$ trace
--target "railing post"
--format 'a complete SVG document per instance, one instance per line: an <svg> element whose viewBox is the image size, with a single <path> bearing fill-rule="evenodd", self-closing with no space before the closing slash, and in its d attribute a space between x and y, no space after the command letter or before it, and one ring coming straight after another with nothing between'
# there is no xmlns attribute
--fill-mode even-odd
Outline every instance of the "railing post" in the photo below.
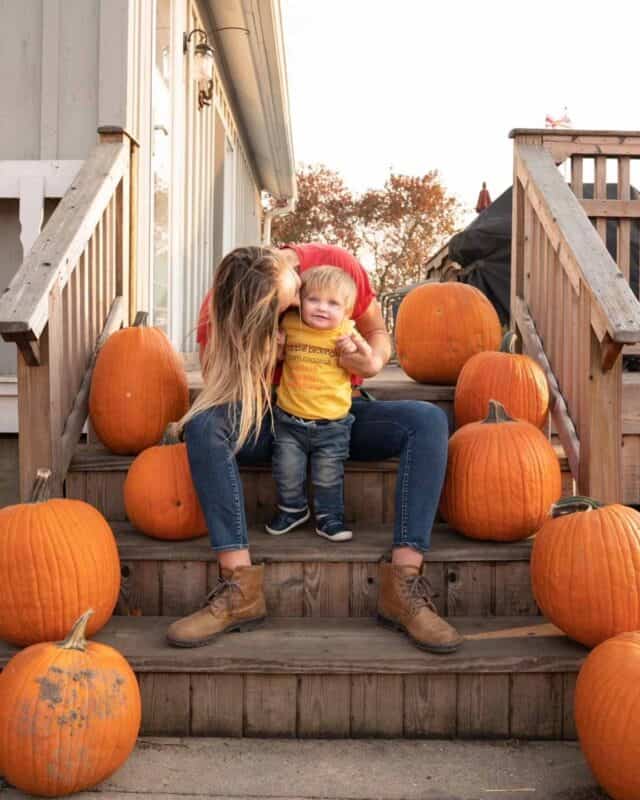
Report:
<svg viewBox="0 0 640 800"><path fill-rule="evenodd" d="M524 193L522 185L518 176L514 157L514 176L512 202L512 232L511 255L511 297L510 301L511 313L511 328L517 335L517 346L521 351L523 338L522 332L518 327L514 312L517 306L517 298L524 299L525 239L524 210Z"/></svg>

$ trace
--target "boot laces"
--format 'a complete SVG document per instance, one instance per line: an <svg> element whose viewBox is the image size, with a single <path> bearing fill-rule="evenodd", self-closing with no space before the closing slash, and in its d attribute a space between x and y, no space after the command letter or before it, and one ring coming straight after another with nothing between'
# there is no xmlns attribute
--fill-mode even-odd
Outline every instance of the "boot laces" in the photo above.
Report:
<svg viewBox="0 0 640 800"><path fill-rule="evenodd" d="M406 579L409 598L411 602L414 614L421 608L425 607L434 613L438 613L434 604L432 598L438 596L434 593L428 578L424 575L417 575Z"/></svg>
<svg viewBox="0 0 640 800"><path fill-rule="evenodd" d="M208 604L214 612L225 606L231 611L233 599L233 592L238 591L242 596L242 592L239 582L219 576L218 581L214 587L207 595L202 607L205 608Z"/></svg>

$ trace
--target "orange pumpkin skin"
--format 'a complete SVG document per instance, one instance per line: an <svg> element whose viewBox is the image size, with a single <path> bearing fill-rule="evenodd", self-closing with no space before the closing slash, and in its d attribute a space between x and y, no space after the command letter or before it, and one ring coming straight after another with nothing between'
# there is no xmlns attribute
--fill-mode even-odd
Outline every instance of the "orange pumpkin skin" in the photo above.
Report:
<svg viewBox="0 0 640 800"><path fill-rule="evenodd" d="M90 505L79 500L54 499L41 503L26 503L0 509L0 585L2 589L2 603L0 607L0 639L22 646L39 642L61 640L81 613L88 607L96 609L87 629L91 636L109 620L118 598L120 586L120 561L112 530L102 515Z"/></svg>
<svg viewBox="0 0 640 800"><path fill-rule="evenodd" d="M99 352L92 378L89 405L91 421L99 438L112 452L120 454L135 454L159 442L168 423L182 417L188 408L189 397L186 376L181 360L162 331L154 328L130 327L113 333Z"/></svg>
<svg viewBox="0 0 640 800"><path fill-rule="evenodd" d="M479 352L487 350L497 350L501 340L501 327L497 313L487 298L479 290L467 285L453 282L424 284L415 288L406 295L399 308L395 329L396 347L399 361L405 372L412 378L420 383L454 384L463 366L469 358Z"/></svg>
<svg viewBox="0 0 640 800"><path fill-rule="evenodd" d="M149 448L139 455L130 467L124 486L124 499L127 516L140 531L155 538L170 540L177 540L193 538L207 533L207 527L192 480L185 444L174 444Z"/></svg>
<svg viewBox="0 0 640 800"><path fill-rule="evenodd" d="M629 507L613 504L586 512L578 512L548 519L536 535L531 558L532 585L537 603L548 618L571 638L590 648L619 633L640 629L640 514ZM576 498L566 498L560 505L567 504Z"/></svg>
<svg viewBox="0 0 640 800"><path fill-rule="evenodd" d="M141 712L140 694L136 678L128 663L116 650L103 644L85 643L85 650L67 649L59 643L40 643L21 651L10 660L0 677L0 770L9 783L30 795L59 796L91 788L105 779L121 766L133 750L140 726Z"/></svg>
<svg viewBox="0 0 640 800"><path fill-rule="evenodd" d="M473 356L466 362L461 371L456 385L454 407L456 423L458 427L481 420L485 417L488 401L492 398L502 403L513 417L527 421L539 428L543 427L547 419L549 404L549 391L546 376L538 364L529 356L500 352L483 352Z"/></svg>
<svg viewBox="0 0 640 800"><path fill-rule="evenodd" d="M558 459L550 443L536 427L527 422L516 420L490 422L486 421L472 423L457 430L450 439L447 470L440 506L441 513L452 527L471 538L486 540L515 541L532 535L542 524L552 505L561 495L561 472ZM505 412L499 404L495 404L500 410L498 418Z"/></svg>
<svg viewBox="0 0 640 800"><path fill-rule="evenodd" d="M578 676L574 701L576 727L582 750L591 769L599 783L614 800L637 800L640 796L640 718L636 710L640 707L640 632L621 634L604 642L589 654Z"/></svg>

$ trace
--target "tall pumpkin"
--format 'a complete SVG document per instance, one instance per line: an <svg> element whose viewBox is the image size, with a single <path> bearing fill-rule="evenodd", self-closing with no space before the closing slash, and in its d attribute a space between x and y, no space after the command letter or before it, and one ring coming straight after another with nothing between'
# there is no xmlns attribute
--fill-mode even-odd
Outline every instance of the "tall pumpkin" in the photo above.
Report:
<svg viewBox="0 0 640 800"><path fill-rule="evenodd" d="M179 419L187 411L189 399L186 376L181 360L164 333L157 328L135 327L120 330L111 335L99 352L92 378L89 405L91 421L99 438L112 452L120 454L136 454L160 441L162 434L169 422Z"/></svg>
<svg viewBox="0 0 640 800"><path fill-rule="evenodd" d="M47 499L47 474L43 471L30 502L0 509L0 585L2 589L2 602L0 606L0 639L22 647L37 642L62 639L83 610L90 606L96 610L88 626L90 636L99 630L110 618L118 598L120 583L120 565L117 547L111 528L101 514L92 506L79 500L63 499Z"/></svg>
<svg viewBox="0 0 640 800"><path fill-rule="evenodd" d="M127 516L140 531L155 538L179 540L192 538L206 534L207 527L192 480L185 444L169 444L149 448L139 455L130 467L124 486L124 499Z"/></svg>
<svg viewBox="0 0 640 800"><path fill-rule="evenodd" d="M495 350L500 346L501 332L500 321L494 308L487 298L478 290L468 285L454 282L424 284L410 291L403 300L399 309L395 329L396 347L399 361L405 372L413 379L422 383L445 384L455 384L461 369L468 359L480 351Z"/></svg>
<svg viewBox="0 0 640 800"><path fill-rule="evenodd" d="M563 499L555 505L551 516L536 534L531 560L532 584L537 603L547 617L570 637L590 647L620 633L640 629L640 514L632 508L617 504L603 506L589 498L572 497Z"/></svg>
<svg viewBox="0 0 640 800"><path fill-rule="evenodd" d="M527 422L512 419L500 403L490 400L489 413L484 421L466 425L456 431L450 439L447 471L440 507L441 512L450 525L469 537L484 540L513 541L529 537L541 526L551 506L561 496L561 470L554 449L539 429Z"/></svg>
<svg viewBox="0 0 640 800"><path fill-rule="evenodd" d="M618 635L600 644L589 654L578 676L574 701L576 728L584 755L598 782L614 800L638 800L640 796L640 696L640 632Z"/></svg>
<svg viewBox="0 0 640 800"><path fill-rule="evenodd" d="M527 421L539 428L545 424L549 407L549 390L546 377L541 367L531 357L514 353L515 336L512 332L505 336L500 352L482 352L471 357L462 368L456 386L454 408L457 427L484 419L488 402L492 397L502 403L513 417Z"/></svg>
<svg viewBox="0 0 640 800"><path fill-rule="evenodd" d="M140 694L136 678L126 660L114 648L85 640L86 622L91 612L87 612L77 622L68 638L60 643L39 643L20 652L12 658L0 676L0 770L9 783L26 793L54 797L89 789L104 780L122 765L134 748L141 721Z"/></svg>

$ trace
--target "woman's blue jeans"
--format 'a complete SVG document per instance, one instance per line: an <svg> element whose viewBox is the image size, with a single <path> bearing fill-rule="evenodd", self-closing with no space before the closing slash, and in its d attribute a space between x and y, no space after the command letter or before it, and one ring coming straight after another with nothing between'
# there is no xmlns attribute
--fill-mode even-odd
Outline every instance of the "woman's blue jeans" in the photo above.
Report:
<svg viewBox="0 0 640 800"><path fill-rule="evenodd" d="M439 500L446 469L448 439L448 420L443 410L433 404L416 401L374 401L358 398L353 401L350 413L355 417L351 431L350 458L357 461L375 461L399 457L395 500L394 547L409 547L422 552L429 549L431 531ZM243 549L249 547L242 485L238 466L268 463L271 459L273 440L270 417L266 416L256 441L252 436L237 454L233 454L234 432L227 406L218 406L198 414L185 426L185 438L193 480L207 523L213 550L220 551Z"/></svg>

